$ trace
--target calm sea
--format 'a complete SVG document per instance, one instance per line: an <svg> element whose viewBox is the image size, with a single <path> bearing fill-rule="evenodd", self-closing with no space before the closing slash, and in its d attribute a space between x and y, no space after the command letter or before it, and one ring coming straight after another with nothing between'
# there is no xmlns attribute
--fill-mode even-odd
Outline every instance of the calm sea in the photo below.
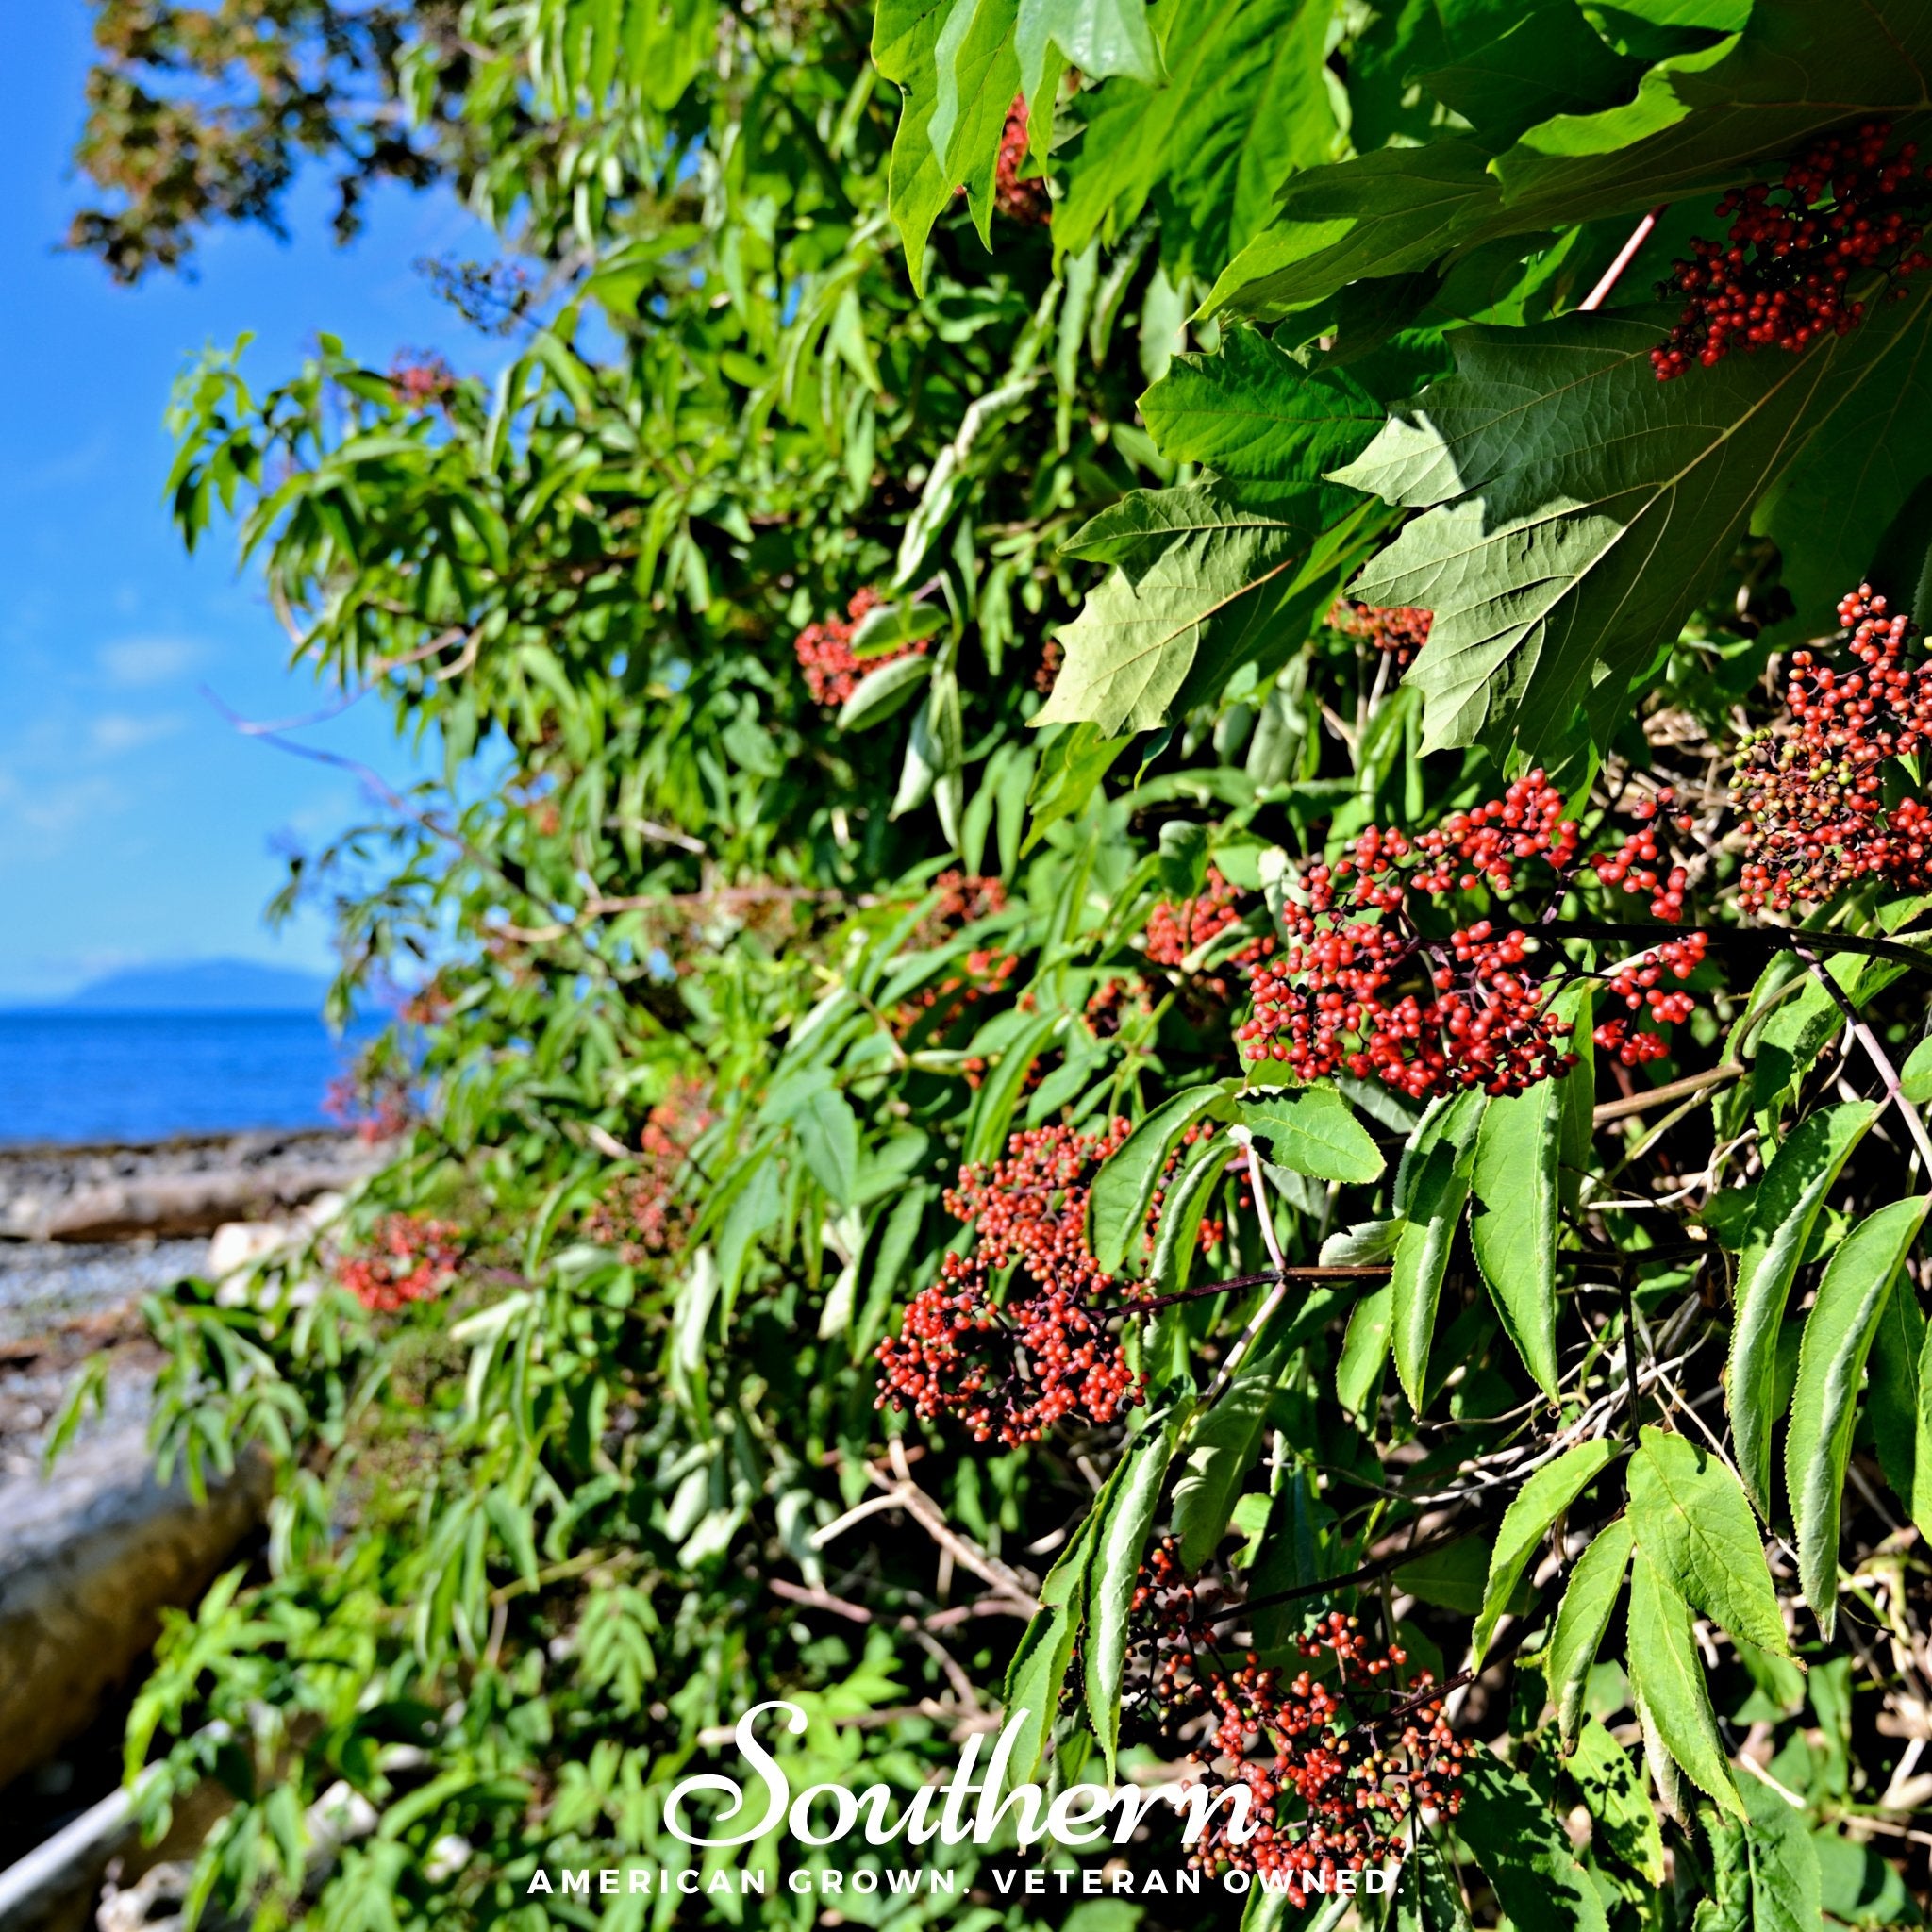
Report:
<svg viewBox="0 0 1932 1932"><path fill-rule="evenodd" d="M309 1015L279 1012L158 1014L0 1011L0 1142L146 1141L181 1133L321 1124L325 1091L354 1050Z"/></svg>

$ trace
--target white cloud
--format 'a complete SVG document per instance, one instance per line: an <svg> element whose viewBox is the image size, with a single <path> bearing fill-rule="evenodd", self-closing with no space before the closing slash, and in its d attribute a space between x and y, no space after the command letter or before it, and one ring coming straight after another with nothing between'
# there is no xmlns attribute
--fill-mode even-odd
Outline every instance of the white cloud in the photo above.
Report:
<svg viewBox="0 0 1932 1932"><path fill-rule="evenodd" d="M91 748L98 755L110 758L120 756L173 735L183 727L185 721L179 714L169 713L142 716L125 712L108 712L91 720L89 734Z"/></svg>
<svg viewBox="0 0 1932 1932"><path fill-rule="evenodd" d="M108 684L116 688L139 688L162 683L178 676L201 663L207 656L206 647L197 640L171 634L137 634L109 641L99 650L98 658Z"/></svg>
<svg viewBox="0 0 1932 1932"><path fill-rule="evenodd" d="M59 844L90 821L114 813L128 802L122 786L102 775L57 780L51 783L26 783L13 774L0 769L0 827L11 835L23 829L42 841L41 850L14 846L10 857L47 857L46 846Z"/></svg>

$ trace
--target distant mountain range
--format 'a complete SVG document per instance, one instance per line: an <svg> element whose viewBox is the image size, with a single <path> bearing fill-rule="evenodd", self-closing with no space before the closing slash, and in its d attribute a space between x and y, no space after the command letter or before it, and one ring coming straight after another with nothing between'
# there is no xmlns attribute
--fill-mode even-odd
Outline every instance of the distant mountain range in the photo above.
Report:
<svg viewBox="0 0 1932 1932"><path fill-rule="evenodd" d="M63 1004L66 1009L125 1013L247 1012L303 1012L319 1015L329 981L321 975L240 959L219 958L184 963L134 968L109 974L83 988Z"/></svg>

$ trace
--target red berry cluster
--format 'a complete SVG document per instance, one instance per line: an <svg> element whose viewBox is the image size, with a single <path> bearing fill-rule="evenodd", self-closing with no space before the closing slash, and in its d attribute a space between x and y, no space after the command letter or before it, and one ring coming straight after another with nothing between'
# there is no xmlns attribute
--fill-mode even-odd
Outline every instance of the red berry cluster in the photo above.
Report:
<svg viewBox="0 0 1932 1932"><path fill-rule="evenodd" d="M828 709L843 706L864 675L883 665L912 655L924 655L929 641L920 640L861 658L855 655L851 641L863 618L883 600L870 587L860 590L848 603L846 620L830 619L806 626L795 638L794 650L808 691L814 702Z"/></svg>
<svg viewBox="0 0 1932 1932"><path fill-rule="evenodd" d="M1224 1592L1189 1580L1171 1540L1163 1540L1142 1566L1130 1611L1134 1656L1146 1659L1139 1697L1164 1729L1202 1737L1190 1755L1201 1781L1220 1789L1242 1785L1249 1793L1254 1834L1237 1844L1221 1814L1193 1852L1192 1862L1217 1873L1240 1869L1279 1885L1296 1907L1333 1890L1336 1874L1404 1857L1409 1820L1420 1811L1452 1816L1459 1809L1464 1747L1454 1736L1427 1671L1400 1683L1407 1654L1397 1645L1377 1654L1352 1616L1332 1611L1296 1643L1305 1660L1327 1659L1287 1681L1250 1652L1233 1668L1222 1657L1217 1627L1230 1622ZM1349 1693L1361 1700L1379 1693L1399 1698L1383 1718L1356 1716Z"/></svg>
<svg viewBox="0 0 1932 1932"><path fill-rule="evenodd" d="M1058 636L1049 636L1041 645L1040 659L1035 669L1032 681L1035 690L1043 696L1051 695L1064 659L1064 648Z"/></svg>
<svg viewBox="0 0 1932 1932"><path fill-rule="evenodd" d="M408 409L421 409L445 403L457 388L457 379L448 362L436 351L400 351L390 371L389 379L398 401Z"/></svg>
<svg viewBox="0 0 1932 1932"><path fill-rule="evenodd" d="M1620 887L1626 895L1649 895L1649 908L1655 917L1681 924L1689 875L1688 867L1674 858L1667 873L1657 870L1664 862L1657 841L1657 819L1660 812L1674 802L1674 788L1665 787L1632 806L1629 813L1640 822L1613 854L1597 854L1591 862L1596 879L1605 886ZM1690 814L1675 813L1670 817L1677 831L1688 834L1695 824Z"/></svg>
<svg viewBox="0 0 1932 1932"><path fill-rule="evenodd" d="M1406 668L1428 640L1433 621L1432 610L1416 607L1376 607L1343 597L1331 608L1326 622L1330 629L1366 641L1376 650L1392 657L1398 669Z"/></svg>
<svg viewBox="0 0 1932 1932"><path fill-rule="evenodd" d="M973 1006L1005 990L1019 968L1019 956L995 946L973 948L959 961L958 970L907 996L893 1014L895 1029L902 1040L923 1021L927 1038L947 1031ZM941 874L933 882L934 901L914 928L908 943L915 950L936 947L952 934L1006 909L1006 886L997 876L964 874L956 870ZM978 1085L972 1067L967 1068L970 1084Z"/></svg>
<svg viewBox="0 0 1932 1932"><path fill-rule="evenodd" d="M407 1129L415 1114L414 1099L407 1076L383 1069L360 1069L330 1080L324 1092L323 1110L326 1116L352 1129L362 1145L373 1145L394 1138Z"/></svg>
<svg viewBox="0 0 1932 1932"><path fill-rule="evenodd" d="M1932 811L1913 798L1887 808L1883 795L1888 762L1921 752L1932 739L1932 662L1906 658L1912 622L1865 584L1838 606L1840 622L1851 631L1846 649L1859 668L1835 669L1807 651L1793 652L1785 696L1788 720L1744 738L1730 786L1747 836L1747 857L1740 877L1740 902L1749 910L1785 911L1797 902L1818 903L1866 878L1920 891L1932 882Z"/></svg>
<svg viewBox="0 0 1932 1932"><path fill-rule="evenodd" d="M1658 986L1666 971L1680 982L1688 980L1704 959L1707 947L1707 935L1698 930L1680 939L1664 941L1648 952L1616 969L1609 978L1608 989L1634 1014L1645 1007L1657 1023L1677 1024L1690 1018L1695 1003L1692 995L1682 990L1661 991ZM1670 1051L1669 1042L1658 1033L1634 1029L1631 1021L1621 1015L1595 1027L1592 1038L1597 1047L1615 1056L1624 1066L1635 1066L1663 1057Z"/></svg>
<svg viewBox="0 0 1932 1932"><path fill-rule="evenodd" d="M1043 225L1051 221L1051 197L1045 181L1038 176L1023 179L1021 172L1027 159L1029 145L1029 115L1024 96L1016 96L1008 113L995 163L995 206L999 213L1013 221L1032 225Z"/></svg>
<svg viewBox="0 0 1932 1932"><path fill-rule="evenodd" d="M365 1307L377 1312L395 1312L407 1304L435 1298L453 1281L461 1261L460 1230L450 1224L401 1212L386 1216L375 1230L371 1247L363 1253L339 1258L335 1276Z"/></svg>
<svg viewBox="0 0 1932 1932"><path fill-rule="evenodd" d="M1130 1011L1144 1017L1154 1010L1147 981L1138 974L1129 978L1112 977L1104 982L1087 1000L1083 1014L1084 1024L1091 1036L1097 1039L1112 1038L1119 1033Z"/></svg>
<svg viewBox="0 0 1932 1932"><path fill-rule="evenodd" d="M1086 1235L1087 1202L1094 1172L1126 1139L1131 1123L1119 1118L1104 1132L1090 1134L1058 1124L1012 1135L1006 1157L990 1167L969 1165L944 1199L948 1211L978 1232L971 1253L945 1255L939 1281L917 1295L908 1308L901 1333L881 1342L878 1407L958 1419L976 1441L997 1439L1010 1447L1039 1440L1056 1422L1075 1411L1101 1426L1143 1399L1142 1385L1109 1326L1124 1306L1106 1299L1116 1285L1093 1258ZM1006 1277L1004 1296L996 1294L996 1277Z"/></svg>
<svg viewBox="0 0 1932 1932"><path fill-rule="evenodd" d="M1208 866L1202 891L1196 897L1177 902L1158 901L1148 916L1143 941L1146 958L1155 964L1177 969L1188 956L1240 921L1239 893L1215 866ZM1248 963L1272 950L1272 941L1257 941L1248 958L1237 958L1237 963Z"/></svg>
<svg viewBox="0 0 1932 1932"><path fill-rule="evenodd" d="M1868 304L1851 291L1856 277L1881 275L1898 294L1905 279L1928 263L1922 242L1929 204L1924 178L1914 171L1915 146L1908 142L1888 158L1890 124L1875 121L1851 133L1824 136L1802 152L1777 183L1757 183L1728 192L1717 206L1717 216L1735 216L1724 241L1694 240L1692 260L1679 260L1657 292L1687 297L1681 319L1651 359L1658 380L1670 380L1696 363L1711 367L1738 346L1750 353L1770 345L1796 353L1822 336L1849 333L1863 318Z"/></svg>
<svg viewBox="0 0 1932 1932"><path fill-rule="evenodd" d="M1529 965L1529 936L1512 924L1482 918L1432 938L1424 932L1417 900L1487 891L1504 899L1516 888L1518 866L1536 858L1562 879L1578 861L1578 827L1563 815L1563 800L1539 770L1513 783L1501 798L1455 814L1412 841L1400 831L1367 827L1334 865L1313 865L1282 910L1289 940L1281 958L1262 960L1250 973L1253 1015L1235 1034L1246 1059L1281 1062L1298 1080L1312 1080L1342 1072L1378 1079L1416 1098L1478 1085L1494 1094L1515 1091L1567 1071L1576 1057L1561 1044L1569 1029L1549 1012L1551 983Z"/></svg>
<svg viewBox="0 0 1932 1932"><path fill-rule="evenodd" d="M591 1241L619 1249L625 1262L636 1267L654 1256L675 1253L683 1247L694 1208L685 1180L691 1146L716 1117L705 1104L706 1085L700 1079L681 1080L667 1097L650 1110L641 1134L639 1171L615 1182L586 1216L585 1232Z"/></svg>

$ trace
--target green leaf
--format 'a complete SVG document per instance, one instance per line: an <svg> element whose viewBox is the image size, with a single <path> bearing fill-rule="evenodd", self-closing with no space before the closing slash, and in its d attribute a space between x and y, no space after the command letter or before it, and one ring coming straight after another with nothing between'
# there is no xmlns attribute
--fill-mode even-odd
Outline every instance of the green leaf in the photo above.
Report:
<svg viewBox="0 0 1932 1932"><path fill-rule="evenodd" d="M1757 1523L1743 1491L1730 1471L1698 1442L1645 1425L1628 1475L1628 1516L1640 1551L1690 1604L1739 1640L1777 1657L1789 1656L1789 1645Z"/></svg>
<svg viewBox="0 0 1932 1932"><path fill-rule="evenodd" d="M1502 1520L1491 1553L1480 1608L1472 1639L1472 1668L1479 1667L1491 1637L1530 1559L1557 1520L1614 1457L1615 1449L1609 1441L1600 1439L1575 1444L1551 1463L1533 1473L1511 1501Z"/></svg>
<svg viewBox="0 0 1932 1932"><path fill-rule="evenodd" d="M1619 1518L1600 1531L1578 1558L1560 1604L1546 1654L1546 1677L1557 1715L1559 1737L1566 1751L1574 1749L1582 1720L1585 1688L1620 1593L1635 1540L1626 1518Z"/></svg>
<svg viewBox="0 0 1932 1932"><path fill-rule="evenodd" d="M1158 196L1163 258L1169 273L1211 275L1274 211L1275 196L1296 170L1331 158L1340 136L1324 65L1331 11L1323 0L1229 0L1211 9L1167 10L1162 50L1168 79L1155 88L1122 79L1076 93L1070 107L1078 142L1055 156L1065 171L1066 196L1056 207L1053 227L1058 250L1077 255L1097 235L1111 242L1126 235Z"/></svg>
<svg viewBox="0 0 1932 1932"><path fill-rule="evenodd" d="M1114 1775L1129 1613L1144 1548L1152 1526L1179 1425L1179 1417L1168 1416L1132 1439L1096 1503L1093 1514L1099 1519L1085 1587L1088 1626L1084 1651L1084 1684L1089 1722L1100 1742L1109 1782Z"/></svg>
<svg viewBox="0 0 1932 1932"><path fill-rule="evenodd" d="M1478 1089L1467 1090L1420 1132L1405 1160L1411 1162L1407 1222L1395 1250L1392 1277L1392 1343L1398 1376L1414 1410L1420 1415L1426 1401L1425 1380L1442 1280L1455 1234L1468 1198L1479 1125L1488 1097Z"/></svg>
<svg viewBox="0 0 1932 1932"><path fill-rule="evenodd" d="M1356 1304L1346 1329L1336 1381L1337 1399L1350 1413L1361 1414L1374 1393L1391 1348L1393 1318L1393 1289L1386 1283Z"/></svg>
<svg viewBox="0 0 1932 1932"><path fill-rule="evenodd" d="M1297 574L1335 518L1333 512L1359 499L1330 490L1288 491L1260 507L1245 506L1218 484L1192 484L1157 492L1134 491L1081 529L1068 553L1119 565L1088 596L1077 618L1058 634L1065 655L1051 695L1033 724L1089 723L1107 737L1158 727L1199 661L1203 675L1224 671L1253 650L1298 581Z"/></svg>
<svg viewBox="0 0 1932 1932"><path fill-rule="evenodd" d="M1874 1442L1885 1479L1907 1507L1921 1535L1932 1541L1932 1332L1920 1308L1910 1277L1900 1274L1883 1308L1871 1357L1870 1407Z"/></svg>
<svg viewBox="0 0 1932 1932"><path fill-rule="evenodd" d="M1557 1391L1555 1262L1558 1211L1557 1171L1567 1086L1571 1077L1542 1081L1520 1093L1492 1098L1483 1115L1477 1137L1472 1180L1471 1238L1476 1264L1512 1342L1537 1384L1554 1401Z"/></svg>
<svg viewBox="0 0 1932 1932"><path fill-rule="evenodd" d="M1932 1205L1932 1197L1920 1196L1893 1203L1862 1220L1833 1252L1805 1323L1786 1451L1787 1482L1798 1548L1800 1582L1825 1641L1830 1641L1835 1623L1840 1504L1868 1354L1899 1273Z"/></svg>
<svg viewBox="0 0 1932 1932"><path fill-rule="evenodd" d="M1386 1167L1383 1155L1334 1087L1318 1084L1242 1098L1237 1103L1242 1124L1267 1144L1276 1163L1296 1173L1343 1183L1364 1184L1377 1178Z"/></svg>
<svg viewBox="0 0 1932 1932"><path fill-rule="evenodd" d="M1251 1356L1237 1373L1215 1404L1195 1422L1188 1443L1184 1471L1174 1486L1170 1515L1183 1567L1192 1573L1208 1561L1225 1534L1238 1492L1258 1449L1263 1421L1291 1343L1287 1336Z"/></svg>
<svg viewBox="0 0 1932 1932"><path fill-rule="evenodd" d="M1906 1099L1915 1105L1922 1105L1932 1098L1932 1037L1917 1042L1900 1070L1900 1090Z"/></svg>
<svg viewBox="0 0 1932 1932"><path fill-rule="evenodd" d="M837 728L842 731L866 730L903 708L932 675L932 658L915 655L891 660L871 671L860 680L844 702L837 717Z"/></svg>
<svg viewBox="0 0 1932 1932"><path fill-rule="evenodd" d="M1566 1768L1579 1788L1611 1854L1638 1871L1652 1886L1663 1886L1666 1876L1660 1826L1653 1804L1627 1754L1594 1717L1585 1720Z"/></svg>
<svg viewBox="0 0 1932 1932"><path fill-rule="evenodd" d="M1752 1932L1816 1932L1823 1923L1820 1864L1806 1814L1754 1779L1745 1798L1750 1819L1746 1836L1751 1874Z"/></svg>
<svg viewBox="0 0 1932 1932"><path fill-rule="evenodd" d="M1019 0L1015 45L1028 103L1041 100L1043 75L1070 66L1092 80L1123 75L1152 87L1161 78L1161 62L1153 40L1145 0ZM1051 114L1050 97L1041 112ZM1050 51L1058 60L1050 63Z"/></svg>
<svg viewBox="0 0 1932 1932"><path fill-rule="evenodd" d="M1001 1155L1024 1080L1059 1024L1060 1015L1051 1011L1039 1015L1001 1049L998 1062L986 1077L977 1093L968 1127L964 1158L967 1162L991 1162Z"/></svg>
<svg viewBox="0 0 1932 1932"><path fill-rule="evenodd" d="M1607 1932L1607 1920L1597 1890L1577 1861L1561 1824L1526 1779L1483 1748L1475 1748L1465 1760L1462 1807L1456 1825L1496 1893L1499 1904L1514 1924L1545 1932Z"/></svg>
<svg viewBox="0 0 1932 1932"><path fill-rule="evenodd" d="M1215 356L1176 355L1164 376L1141 397L1141 415L1163 456L1174 461L1196 462L1236 481L1283 486L1315 486L1334 461L1324 456L1341 433L1353 433L1364 448L1384 425L1388 411L1344 371L1319 379L1269 338L1251 327L1227 329Z"/></svg>
<svg viewBox="0 0 1932 1932"><path fill-rule="evenodd" d="M1914 302L1886 305L1861 328L1798 358L1734 358L1686 381L1658 383L1647 358L1663 331L1651 324L1579 315L1524 329L1464 328L1453 337L1457 372L1429 386L1339 478L1407 506L1429 506L1361 575L1356 592L1371 603L1423 605L1436 612L1430 639L1407 675L1424 693L1424 750L1481 741L1539 758L1562 747L1579 719L1601 744L1626 715L1629 682L1712 590L1757 503L1791 468L1811 437L1840 435L1844 416L1889 392L1922 352L1932 294L1922 290ZM1801 522L1816 493L1794 491Z"/></svg>
<svg viewBox="0 0 1932 1932"><path fill-rule="evenodd" d="M1041 1590L1041 1607L1031 1619L1010 1663L1005 1684L1003 1707L1012 1727L1013 1748L1008 1766L1009 1788L1033 1781L1058 1710L1060 1697L1085 1613L1085 1584L1096 1533L1097 1510L1091 1510L1044 1580Z"/></svg>
<svg viewBox="0 0 1932 1932"><path fill-rule="evenodd" d="M1219 1117L1226 1096L1219 1083L1190 1089L1169 1099L1145 1118L1100 1169L1090 1193L1090 1232L1095 1257L1104 1271L1117 1274L1144 1224L1168 1158L1187 1128L1212 1111Z"/></svg>
<svg viewBox="0 0 1932 1932"><path fill-rule="evenodd" d="M1208 858L1208 829L1199 824L1175 820L1161 827L1158 850L1158 861L1162 884L1173 899L1185 900L1198 894L1204 882Z"/></svg>
<svg viewBox="0 0 1932 1932"><path fill-rule="evenodd" d="M1240 1151L1229 1139L1220 1138L1193 1144L1164 1192L1148 1277L1163 1292L1174 1292L1184 1287L1199 1251L1198 1231L1207 1208L1224 1171Z"/></svg>
<svg viewBox="0 0 1932 1932"><path fill-rule="evenodd" d="M857 1116L841 1093L826 1086L814 1092L792 1118L793 1128L805 1164L834 1202L843 1206L855 1200L858 1178L859 1139Z"/></svg>
<svg viewBox="0 0 1932 1932"><path fill-rule="evenodd" d="M1626 1664L1641 1722L1672 1761L1723 1808L1741 1817L1742 1808L1717 1728L1707 1687L1706 1673L1696 1648L1690 1606L1640 1546L1633 1554Z"/></svg>
<svg viewBox="0 0 1932 1932"><path fill-rule="evenodd" d="M1758 1183L1745 1228L1734 1294L1735 1308L1726 1374L1727 1398L1740 1471L1760 1516L1769 1515L1772 1436L1777 1419L1776 1384L1777 1340L1795 1271L1822 1203L1845 1160L1876 1114L1875 1104L1859 1101L1822 1109L1802 1123L1778 1148Z"/></svg>

